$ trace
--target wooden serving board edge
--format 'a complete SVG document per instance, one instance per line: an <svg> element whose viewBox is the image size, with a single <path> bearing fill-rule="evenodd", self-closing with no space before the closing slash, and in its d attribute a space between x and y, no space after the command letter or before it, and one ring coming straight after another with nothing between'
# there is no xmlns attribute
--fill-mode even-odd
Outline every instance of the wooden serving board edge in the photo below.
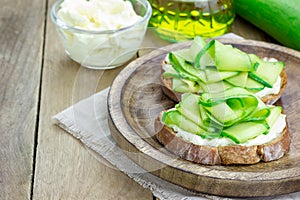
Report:
<svg viewBox="0 0 300 200"><path fill-rule="evenodd" d="M259 181L248 181L241 184L241 180L237 179L236 180L228 179L217 179L213 177L205 176L201 176L161 163L157 160L141 152L131 143L123 137L115 126L111 118L109 116L109 125L112 137L118 145L129 158L144 169L150 173L174 184L195 192L226 197L263 197L286 194L298 191L298 188L293 187L300 184L300 178L286 179L283 182L279 180ZM257 188L265 188L262 190ZM188 185L182 183L189 183ZM242 191L248 191L245 193ZM153 169L158 169L154 171Z"/></svg>
<svg viewBox="0 0 300 200"><path fill-rule="evenodd" d="M188 189L198 192L221 196L240 197L263 197L284 194L299 191L300 177L287 178L281 179L271 179L262 181L258 179L249 181L247 183L243 182L243 187L240 183L244 180L235 179L237 180L229 179L220 179L208 176L201 176L191 173L188 171L183 171L175 167L162 163L158 160L141 152L137 147L126 139L121 133L123 130L118 130L118 124L112 117L109 111L109 124L113 138L116 142L133 161L149 172L161 178ZM278 45L248 40L243 40L240 44L255 45L262 45L267 44L274 49L281 51L289 51L289 53L295 54L300 57L300 53L290 49L284 48ZM135 69L133 64L127 69L126 73L132 73ZM121 97L121 88L112 87L111 89L118 93ZM184 179L189 181L191 185L182 185ZM220 41L230 43L234 41L234 40L223 39ZM177 45L172 45L165 48L166 49L171 49ZM239 191L247 190L247 193L237 192L237 187ZM109 108L112 108L112 102L108 101ZM179 177L170 179L170 176L174 176L174 174ZM154 164L157 169L158 170L152 171ZM130 127L126 127L130 129L125 131L131 131ZM265 188L262 190L258 190L258 188ZM119 85L119 83L115 83L115 85ZM135 152L135 154L129 153L131 152ZM150 56L146 57L144 58L149 58Z"/></svg>

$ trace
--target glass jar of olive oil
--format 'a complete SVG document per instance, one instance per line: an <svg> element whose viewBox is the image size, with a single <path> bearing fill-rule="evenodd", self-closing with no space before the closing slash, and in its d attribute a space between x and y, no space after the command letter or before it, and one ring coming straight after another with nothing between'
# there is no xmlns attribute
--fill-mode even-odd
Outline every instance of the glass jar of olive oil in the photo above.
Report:
<svg viewBox="0 0 300 200"><path fill-rule="evenodd" d="M163 39L173 42L182 41L192 39L196 36L200 36L204 38L219 36L225 33L230 29L235 17L235 12L233 2L233 0L149 0L153 10L152 12L152 16L149 23L149 27Z"/></svg>

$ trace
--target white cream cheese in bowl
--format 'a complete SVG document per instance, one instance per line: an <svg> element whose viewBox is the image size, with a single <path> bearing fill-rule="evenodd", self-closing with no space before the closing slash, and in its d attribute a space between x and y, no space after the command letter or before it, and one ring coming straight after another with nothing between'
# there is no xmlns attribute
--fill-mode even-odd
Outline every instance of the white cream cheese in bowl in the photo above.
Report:
<svg viewBox="0 0 300 200"><path fill-rule="evenodd" d="M84 66L90 68L102 69L113 68L121 65L128 61L135 55L141 44L151 15L151 7L147 0L64 0L60 0L53 4L51 11L51 17L56 26L60 37L66 52L72 59Z"/></svg>

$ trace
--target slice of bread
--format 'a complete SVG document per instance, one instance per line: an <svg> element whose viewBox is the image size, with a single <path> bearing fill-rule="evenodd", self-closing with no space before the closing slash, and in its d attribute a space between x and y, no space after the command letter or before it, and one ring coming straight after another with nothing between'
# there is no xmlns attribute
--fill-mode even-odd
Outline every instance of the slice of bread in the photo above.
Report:
<svg viewBox="0 0 300 200"><path fill-rule="evenodd" d="M156 137L161 144L169 151L183 159L197 163L201 164L210 165L220 165L243 164L254 164L260 162L267 162L271 161L276 160L282 157L289 151L290 145L290 136L287 125L280 136L267 143L259 145L247 146L239 145L217 146L219 147L201 145L197 145L183 139L177 136L175 132L170 128L165 125L161 122L162 112L160 115L156 118L155 123L155 127Z"/></svg>
<svg viewBox="0 0 300 200"><path fill-rule="evenodd" d="M165 78L162 76L161 75L162 88L163 92L171 99L176 102L178 102L182 99L181 98L182 93L177 92L172 89L172 78ZM276 102L280 97L285 89L287 85L287 75L285 70L283 70L280 75L281 77L281 85L280 90L278 94L270 94L261 98L262 101L267 104L272 104ZM162 62L162 66L161 71L163 73L165 72L164 67L167 63L166 59Z"/></svg>

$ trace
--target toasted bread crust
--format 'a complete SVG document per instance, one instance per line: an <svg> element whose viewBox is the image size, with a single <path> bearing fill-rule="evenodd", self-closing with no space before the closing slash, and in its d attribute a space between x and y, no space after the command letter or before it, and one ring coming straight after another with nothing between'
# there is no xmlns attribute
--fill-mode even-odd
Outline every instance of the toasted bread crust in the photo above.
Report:
<svg viewBox="0 0 300 200"><path fill-rule="evenodd" d="M282 157L289 151L290 145L290 135L287 126L279 137L265 144L259 145L248 146L236 145L213 147L212 146L196 145L190 142L188 142L179 137L177 137L175 132L170 128L166 126L161 123L161 115L156 118L155 123L156 138L157 138L159 142L163 144L167 150L178 156L183 159L191 161L196 163L210 165L220 165L243 164L254 164L260 162L267 162L271 161L276 160Z"/></svg>
<svg viewBox="0 0 300 200"><path fill-rule="evenodd" d="M164 93L164 94L174 101L178 103L181 99L181 93L173 91L172 88L172 78L165 78L162 76L161 75L162 89ZM260 99L265 103L268 104L272 104L276 102L281 96L287 85L287 75L285 70L283 70L280 75L281 77L281 85L280 90L278 94L271 94L266 96ZM163 61L162 66L166 64L166 61ZM162 74L164 71L163 66L162 68Z"/></svg>
<svg viewBox="0 0 300 200"><path fill-rule="evenodd" d="M281 96L287 85L287 79L288 81L287 75L285 69L281 72L280 77L281 77L281 81L280 90L278 94L271 94L266 96L260 99L264 102L268 104L272 104L276 102Z"/></svg>

